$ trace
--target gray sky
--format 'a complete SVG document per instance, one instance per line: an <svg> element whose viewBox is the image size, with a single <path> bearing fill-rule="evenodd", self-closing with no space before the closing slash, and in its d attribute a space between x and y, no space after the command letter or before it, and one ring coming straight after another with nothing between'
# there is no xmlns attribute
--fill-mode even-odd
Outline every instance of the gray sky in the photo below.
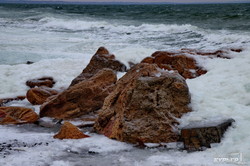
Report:
<svg viewBox="0 0 250 166"><path fill-rule="evenodd" d="M14 0L15 1L21 1L19 2L26 1L49 1L54 2L58 1L71 2L164 2L181 3L218 3L235 2L250 2L250 0ZM0 2L3 1L7 2L10 1L10 2L13 1L13 0L0 0Z"/></svg>
<svg viewBox="0 0 250 166"><path fill-rule="evenodd" d="M90 2L183 2L181 3L190 2L238 2L236 1L240 2L243 0L63 0L66 1L75 1ZM250 0L249 1L250 3Z"/></svg>

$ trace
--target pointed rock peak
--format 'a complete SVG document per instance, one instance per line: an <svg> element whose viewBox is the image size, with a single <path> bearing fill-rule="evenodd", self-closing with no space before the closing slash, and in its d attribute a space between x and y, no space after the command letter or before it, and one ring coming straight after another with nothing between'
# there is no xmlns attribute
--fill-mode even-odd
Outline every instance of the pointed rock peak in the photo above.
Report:
<svg viewBox="0 0 250 166"><path fill-rule="evenodd" d="M90 136L86 135L79 130L76 126L69 122L65 122L62 126L59 132L59 134L58 132L55 136L54 134L54 138L61 139L79 139L88 137Z"/></svg>
<svg viewBox="0 0 250 166"><path fill-rule="evenodd" d="M100 47L95 54L96 55L108 55L109 53L109 51L104 47Z"/></svg>

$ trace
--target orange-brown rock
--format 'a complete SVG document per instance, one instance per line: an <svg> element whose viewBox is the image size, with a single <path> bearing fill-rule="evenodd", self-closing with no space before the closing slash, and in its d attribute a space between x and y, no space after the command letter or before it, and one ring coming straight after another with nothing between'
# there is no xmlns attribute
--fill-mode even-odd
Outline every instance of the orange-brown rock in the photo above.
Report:
<svg viewBox="0 0 250 166"><path fill-rule="evenodd" d="M228 55L229 51L224 50L220 50L208 52L201 51L193 49L189 49L185 48L175 52L159 51L157 51L150 56L152 57L148 57L143 60L142 59L142 63L157 64L160 68L168 70L174 70L178 71L180 75L181 75L185 78L189 78L189 79L197 77L206 73L207 72L202 66L197 63L196 58L200 56L204 57L205 58L224 58L228 59L230 58ZM243 51L242 50L242 49L230 49L230 51L239 52Z"/></svg>
<svg viewBox="0 0 250 166"><path fill-rule="evenodd" d="M109 53L109 52L106 48L102 47L100 47L95 54L91 59L89 63L86 68L82 71L82 73L73 80L70 86L77 84L77 83L90 78L94 75L99 71L105 68L108 68L113 70L122 72L126 71L126 66L117 60L115 60L115 56Z"/></svg>
<svg viewBox="0 0 250 166"><path fill-rule="evenodd" d="M195 59L190 57L188 57L182 54L178 53L168 52L158 51L154 53L153 53L151 57L149 57L145 58L142 62L143 63L157 64L160 68L168 70L177 70L181 76L182 75L185 78L194 78L201 75L206 73L207 71L205 70L197 64Z"/></svg>
<svg viewBox="0 0 250 166"><path fill-rule="evenodd" d="M51 117L59 119L70 119L79 117L96 111L102 107L104 100L113 89L115 83L117 79L116 75L113 70L109 69L103 69L94 75L94 76L87 80L79 82L79 83L69 87L68 89L49 99L41 106L40 115L42 117Z"/></svg>
<svg viewBox="0 0 250 166"><path fill-rule="evenodd" d="M55 90L48 87L42 86L43 87L32 88L28 90L26 95L27 99L31 104L36 105L40 105L44 103L48 97L58 94L58 91Z"/></svg>
<svg viewBox="0 0 250 166"><path fill-rule="evenodd" d="M97 119L94 127L96 131L105 135L110 138L132 143L144 142L153 142L157 143L162 142L173 142L178 140L178 135L175 131L177 122L176 118L180 118L185 113L186 113L192 110L187 106L190 102L190 97L188 88L184 78L180 76L177 72L169 72L158 68L156 64L150 64L142 63L135 66L125 74L122 78L118 80L114 91L107 97Z"/></svg>
<svg viewBox="0 0 250 166"><path fill-rule="evenodd" d="M0 107L0 124L20 124L29 123L33 123L37 121L39 117L38 116L33 110L29 108L15 107Z"/></svg>
<svg viewBox="0 0 250 166"><path fill-rule="evenodd" d="M90 136L86 135L83 133L75 126L69 122L65 122L62 126L59 132L59 134L58 132L55 136L54 134L54 138L59 139L80 139L89 137Z"/></svg>
<svg viewBox="0 0 250 166"><path fill-rule="evenodd" d="M8 98L0 99L0 106L2 106L7 103L12 101L16 101L23 100L27 97L25 96L18 96L14 98Z"/></svg>
<svg viewBox="0 0 250 166"><path fill-rule="evenodd" d="M26 85L30 87L30 88L34 88L35 86L39 87L42 86L46 86L52 88L55 83L54 79L51 77L43 77L41 78L28 80L26 83Z"/></svg>

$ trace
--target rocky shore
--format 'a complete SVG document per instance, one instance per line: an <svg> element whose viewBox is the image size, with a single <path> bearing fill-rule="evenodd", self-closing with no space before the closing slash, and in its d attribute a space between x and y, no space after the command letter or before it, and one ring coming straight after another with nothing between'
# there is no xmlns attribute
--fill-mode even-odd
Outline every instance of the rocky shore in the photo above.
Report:
<svg viewBox="0 0 250 166"><path fill-rule="evenodd" d="M191 102L191 96L185 79L192 79L198 77L207 73L207 70L198 62L197 57L202 57L203 59L222 58L230 59L230 52L241 52L241 49L236 49L220 50L212 52L202 52L198 50L186 49L182 49L175 52L158 51L152 54L152 56L144 59L138 65L130 61L131 66L127 67L116 59L106 48L100 47L80 75L73 79L68 88L64 89L53 89L53 85L56 83L52 77L46 77L27 80L26 85L31 88L27 92L26 96L19 96L15 98L0 99L0 125L17 125L30 123L35 124L39 127L55 128L62 127L54 137L56 139L82 139L90 137L82 132L85 131L94 132L105 135L108 138L137 145L141 147L146 147L145 143L160 143L181 142L185 143L183 149L192 151L203 150L210 147L210 143L218 143L227 129L235 121L230 119L213 124L202 125L198 124L192 127L186 128L179 128L179 119L185 114L192 111ZM15 107L10 107L6 106L7 102L18 100L24 100L25 98L33 105L40 105L40 110L39 115L33 110L29 108ZM34 146L23 144L15 141L12 145L0 143L0 153L10 153L12 146ZM117 79L117 71L126 73L119 79ZM67 121L76 121L81 123L76 126ZM50 124L42 119L48 117L51 119Z"/></svg>

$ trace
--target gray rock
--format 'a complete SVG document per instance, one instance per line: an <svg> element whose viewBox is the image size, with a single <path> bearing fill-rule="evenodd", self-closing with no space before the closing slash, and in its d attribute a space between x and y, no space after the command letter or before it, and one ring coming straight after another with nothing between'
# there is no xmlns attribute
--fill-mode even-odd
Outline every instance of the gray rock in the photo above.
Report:
<svg viewBox="0 0 250 166"><path fill-rule="evenodd" d="M190 151L203 150L205 146L205 148L209 148L211 147L211 143L220 143L223 136L223 135L229 126L231 126L234 121L233 119L229 119L227 120L207 123L193 124L190 125L181 129L181 139L183 140L185 149Z"/></svg>

